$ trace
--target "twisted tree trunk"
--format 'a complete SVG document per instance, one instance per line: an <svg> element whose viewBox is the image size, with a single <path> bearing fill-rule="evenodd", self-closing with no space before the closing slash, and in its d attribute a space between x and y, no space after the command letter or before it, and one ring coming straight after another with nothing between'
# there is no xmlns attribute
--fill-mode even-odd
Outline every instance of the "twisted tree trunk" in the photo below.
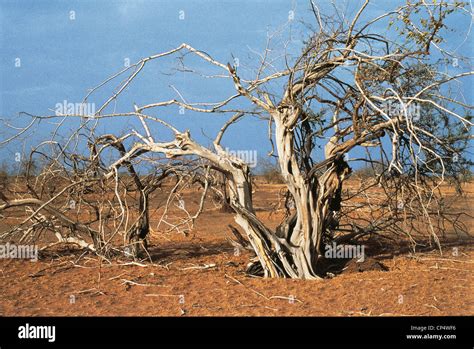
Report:
<svg viewBox="0 0 474 349"><path fill-rule="evenodd" d="M265 277L286 277L308 279L319 279L318 262L321 256L321 244L323 235L334 222L335 213L340 209L341 193L343 178L348 168L342 157L334 155L334 147L327 149L326 156L328 160L324 174L318 179L312 176L308 177L303 174L298 164L294 147L294 134L284 122L290 118L296 119L295 114L299 111L292 111L290 115L286 112L279 115L274 115L276 127L276 141L282 175L295 203L293 214L274 231L268 230L255 215L252 203L250 174L247 167L241 165L229 167L230 173L229 178L231 202L236 214L235 220L246 233L262 267Z"/></svg>

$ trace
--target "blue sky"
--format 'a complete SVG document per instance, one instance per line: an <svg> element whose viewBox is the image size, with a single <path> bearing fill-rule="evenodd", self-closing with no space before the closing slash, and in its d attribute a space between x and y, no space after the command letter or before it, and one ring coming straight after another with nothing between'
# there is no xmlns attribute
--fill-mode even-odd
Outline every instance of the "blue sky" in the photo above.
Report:
<svg viewBox="0 0 474 349"><path fill-rule="evenodd" d="M301 45L301 26L296 25L299 19L311 20L308 1L259 0L255 1L186 1L128 0L96 1L89 0L57 1L38 1L32 0L16 1L0 0L0 116L14 120L18 112L24 111L39 115L50 114L55 105L66 100L73 103L80 102L88 89L123 68L126 59L133 63L144 57L174 48L184 42L208 53L221 62L232 62L233 57L238 57L243 71L255 60L250 50L262 51L266 43L267 32L284 26L288 21L289 10L295 12L295 22L285 27L283 37L288 37L290 29L295 40L288 48L290 53L297 53ZM122 97L117 107L130 112L132 103L144 104L177 97L170 85L175 86L188 101L217 101L233 92L232 85L228 80L195 79L192 75L162 75L177 63L175 59L166 59L159 63L151 64L133 86ZM233 149L256 149L262 157L269 148L265 122L249 118L231 130L225 140L225 145ZM170 120L181 129L190 129L194 137L205 143L214 136L225 120L223 116L206 116L193 114L177 115L178 109L166 109L171 116ZM460 32L466 32L470 21L452 22L459 32L449 34L449 43L452 49L459 46L463 54L472 57L472 38L465 43ZM371 2L365 16L372 18L385 11L386 7L395 7L397 2L379 0ZM121 119L117 121L102 124L103 132L116 131L132 127L135 121ZM28 140L44 138L52 129L52 124L43 123L28 136ZM351 18L362 1L341 1L335 2ZM1 151L0 158L9 160L22 144L11 144ZM94 102L98 105L106 95L99 94ZM466 88L467 97L472 101L472 89ZM324 9L330 6L324 1L316 1ZM209 69L196 63L198 68ZM28 141L22 145L28 149ZM380 28L381 33L388 29Z"/></svg>

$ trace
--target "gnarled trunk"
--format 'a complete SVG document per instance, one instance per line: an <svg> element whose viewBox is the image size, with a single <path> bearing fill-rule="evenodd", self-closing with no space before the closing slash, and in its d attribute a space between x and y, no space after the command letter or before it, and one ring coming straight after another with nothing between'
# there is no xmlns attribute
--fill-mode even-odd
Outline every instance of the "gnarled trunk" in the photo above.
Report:
<svg viewBox="0 0 474 349"><path fill-rule="evenodd" d="M246 233L257 255L260 264L266 277L286 277L308 279L315 279L319 278L318 262L321 256L321 245L323 236L334 223L334 217L340 206L342 183L344 174L348 167L341 157L335 157L332 152L327 152L326 157L331 157L335 160L328 162L326 172L319 178L306 178L299 167L294 148L294 134L283 122L293 115L287 114L275 116L276 130L276 141L282 175L295 203L294 212L274 232L265 227L256 216L252 206L251 185L247 169L234 168L230 182L232 205L237 213L236 221Z"/></svg>

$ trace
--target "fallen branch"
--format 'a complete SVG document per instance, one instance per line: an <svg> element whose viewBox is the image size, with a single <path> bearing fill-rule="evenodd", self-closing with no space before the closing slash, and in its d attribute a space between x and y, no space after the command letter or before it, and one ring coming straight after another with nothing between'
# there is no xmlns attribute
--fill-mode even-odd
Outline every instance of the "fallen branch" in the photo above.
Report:
<svg viewBox="0 0 474 349"><path fill-rule="evenodd" d="M294 298L282 296L274 296L268 297L261 293L247 286L240 281L227 274L225 274L225 277L230 279L248 289L261 297L265 298L266 300L279 299L284 299L297 301L301 303L304 303L300 300L296 299L296 297Z"/></svg>
<svg viewBox="0 0 474 349"><path fill-rule="evenodd" d="M197 269L202 270L214 268L218 267L215 265L217 264L205 264L202 266L194 266L183 268L177 268L180 270L186 270Z"/></svg>

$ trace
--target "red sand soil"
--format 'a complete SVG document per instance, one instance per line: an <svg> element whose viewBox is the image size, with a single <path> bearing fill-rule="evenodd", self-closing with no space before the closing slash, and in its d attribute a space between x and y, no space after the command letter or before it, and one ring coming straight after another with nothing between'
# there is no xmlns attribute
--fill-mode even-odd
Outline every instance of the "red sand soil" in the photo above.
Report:
<svg viewBox="0 0 474 349"><path fill-rule="evenodd" d="M121 259L100 262L95 255L82 255L82 251L64 247L48 252L36 263L24 260L0 260L0 316L93 316L97 315L150 316L327 316L374 316L417 315L437 316L452 315L474 315L474 245L472 240L445 244L442 256L436 249L413 255L404 252L374 256L361 265L350 263L345 272L332 278L314 281L279 279L265 279L246 276L244 270L251 256L248 252L237 253L227 239L229 235L227 225L233 223L233 216L209 207L198 221L195 229L187 236L180 234L152 234L150 253L153 263L144 261L142 265L132 264L130 260ZM278 195L278 186L266 185L257 196L256 207L264 207L275 203ZM468 188L465 207L472 207L474 184ZM279 220L268 212L259 212L270 224Z"/></svg>

